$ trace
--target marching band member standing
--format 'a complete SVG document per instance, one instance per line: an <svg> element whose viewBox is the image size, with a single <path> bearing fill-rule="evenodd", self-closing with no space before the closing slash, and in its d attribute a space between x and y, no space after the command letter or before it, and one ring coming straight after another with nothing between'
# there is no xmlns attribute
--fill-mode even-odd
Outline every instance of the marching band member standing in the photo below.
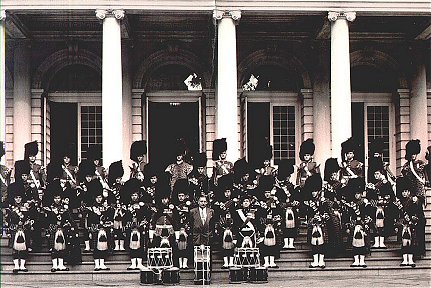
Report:
<svg viewBox="0 0 431 288"><path fill-rule="evenodd" d="M130 159L134 161L131 168L131 173L130 178L136 178L142 181L144 178L144 168L146 164L144 160L144 158L147 153L147 145L145 140L140 140L142 141L136 141L132 143L130 150Z"/></svg>
<svg viewBox="0 0 431 288"><path fill-rule="evenodd" d="M9 228L11 233L10 244L13 249L13 261L14 265L13 272L15 275L19 271L27 272L29 270L25 267L25 263L28 256L28 246L29 240L27 236L30 228L29 205L22 200L24 200L23 185L17 182L9 184L8 189L8 194L13 196L14 201L9 206L6 211L6 218L9 224Z"/></svg>
<svg viewBox="0 0 431 288"><path fill-rule="evenodd" d="M405 158L407 161L403 166L401 170L402 175L408 179L410 183L411 191L412 195L419 197L421 203L426 206L425 183L425 172L424 174L425 163L421 160L417 159L421 149L420 140L415 140L410 140L406 145L406 151Z"/></svg>
<svg viewBox="0 0 431 288"><path fill-rule="evenodd" d="M320 174L320 164L316 163L312 158L315 150L315 146L312 139L308 139L302 143L300 147L299 156L302 162L300 164L298 168L297 175L296 184L302 188L304 185L307 178L314 174Z"/></svg>
<svg viewBox="0 0 431 288"><path fill-rule="evenodd" d="M364 170L363 163L357 160L355 154L358 146L353 138L350 138L341 144L342 148L341 157L342 155L341 169L340 180L343 185L346 185L349 179L359 177L364 178Z"/></svg>
<svg viewBox="0 0 431 288"><path fill-rule="evenodd" d="M233 163L226 160L227 156L227 145L226 138L220 138L222 139L217 139L213 141L213 149L212 153L213 167L213 172L212 176L213 184L217 186L219 178L223 176L228 174L233 173Z"/></svg>

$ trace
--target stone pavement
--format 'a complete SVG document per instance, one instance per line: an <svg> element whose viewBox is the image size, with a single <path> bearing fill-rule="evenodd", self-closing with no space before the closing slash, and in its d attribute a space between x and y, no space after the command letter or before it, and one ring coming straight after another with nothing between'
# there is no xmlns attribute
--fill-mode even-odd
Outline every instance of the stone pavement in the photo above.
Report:
<svg viewBox="0 0 431 288"><path fill-rule="evenodd" d="M365 278L358 279L348 275L342 275L329 278L320 276L304 277L269 278L269 282L265 284L254 284L250 283L236 284L229 284L227 280L223 282L218 281L207 287L223 287L227 288L244 287L245 284L248 287L320 287L371 287L375 288L380 287L388 287L392 288L399 287L431 287L431 275L426 275L423 273L412 272L412 275L396 275L368 276ZM45 288L50 287L62 288L79 287L84 287L86 288L95 287L99 288L104 287L110 288L115 287L127 288L132 287L146 287L139 284L141 283L127 282L116 282L105 283L77 281L73 283L54 283L50 282L28 283L21 283L17 285L13 283L1 283L1 288L34 288L41 287ZM201 285L195 285L189 280L185 280L174 287L197 287ZM153 285L156 286L163 287L163 285Z"/></svg>

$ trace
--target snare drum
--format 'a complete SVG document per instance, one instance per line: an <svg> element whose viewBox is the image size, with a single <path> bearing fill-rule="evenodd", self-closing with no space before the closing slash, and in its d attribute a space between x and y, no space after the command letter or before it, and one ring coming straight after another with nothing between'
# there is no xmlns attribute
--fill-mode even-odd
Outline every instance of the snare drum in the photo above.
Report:
<svg viewBox="0 0 431 288"><path fill-rule="evenodd" d="M267 283L268 281L268 269L265 267L258 267L256 268L251 268L250 271L250 282L257 283Z"/></svg>
<svg viewBox="0 0 431 288"><path fill-rule="evenodd" d="M229 283L233 284L238 283L243 283L245 280L246 282L246 273L245 275L246 270L238 267L233 267L229 268Z"/></svg>
<svg viewBox="0 0 431 288"><path fill-rule="evenodd" d="M157 281L155 273L150 269L146 267L145 267L141 269L140 276L140 283L144 285L157 283Z"/></svg>
<svg viewBox="0 0 431 288"><path fill-rule="evenodd" d="M260 265L260 255L259 248L237 248L234 254L234 265L240 267L259 267Z"/></svg>
<svg viewBox="0 0 431 288"><path fill-rule="evenodd" d="M179 284L180 280L180 272L179 268L175 267L171 267L171 268L164 269L162 272L162 280L163 284L170 284L174 285L175 284Z"/></svg>
<svg viewBox="0 0 431 288"><path fill-rule="evenodd" d="M172 256L172 248L148 248L147 257L148 265L146 265L150 268L168 268L173 267Z"/></svg>

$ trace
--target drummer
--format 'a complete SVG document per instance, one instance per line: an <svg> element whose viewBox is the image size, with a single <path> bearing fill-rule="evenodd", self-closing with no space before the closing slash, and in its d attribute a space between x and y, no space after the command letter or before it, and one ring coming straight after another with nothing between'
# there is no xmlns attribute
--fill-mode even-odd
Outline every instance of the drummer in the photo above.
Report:
<svg viewBox="0 0 431 288"><path fill-rule="evenodd" d="M257 221L255 215L255 209L251 209L251 199L249 195L244 195L241 199L241 208L237 209L234 214L233 218L233 222L237 224L236 227L237 228L236 235L237 243L237 247L246 248L256 248L256 241Z"/></svg>

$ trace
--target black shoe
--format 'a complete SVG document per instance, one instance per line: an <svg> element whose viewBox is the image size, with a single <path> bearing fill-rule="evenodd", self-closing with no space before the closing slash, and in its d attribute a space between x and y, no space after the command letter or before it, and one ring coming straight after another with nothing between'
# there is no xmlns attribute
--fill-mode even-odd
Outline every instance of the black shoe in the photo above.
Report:
<svg viewBox="0 0 431 288"><path fill-rule="evenodd" d="M128 267L127 270L135 270L135 268Z"/></svg>
<svg viewBox="0 0 431 288"><path fill-rule="evenodd" d="M356 264L351 264L350 267L358 267L360 265Z"/></svg>
<svg viewBox="0 0 431 288"><path fill-rule="evenodd" d="M364 265L360 265L360 267L365 268L368 266L365 264Z"/></svg>
<svg viewBox="0 0 431 288"><path fill-rule="evenodd" d="M20 271L27 272L28 272L28 269L26 268L22 269L20 269Z"/></svg>
<svg viewBox="0 0 431 288"><path fill-rule="evenodd" d="M13 272L13 274L18 274L19 269L15 269L14 267Z"/></svg>
<svg viewBox="0 0 431 288"><path fill-rule="evenodd" d="M327 266L323 265L318 267L322 268L320 269L323 269Z"/></svg>
<svg viewBox="0 0 431 288"><path fill-rule="evenodd" d="M98 268L94 268L94 271L100 271L102 269Z"/></svg>
<svg viewBox="0 0 431 288"><path fill-rule="evenodd" d="M55 268L51 268L51 272L56 272L58 270Z"/></svg>
<svg viewBox="0 0 431 288"><path fill-rule="evenodd" d="M416 264L414 263L409 265L413 268L417 267L416 266Z"/></svg>

